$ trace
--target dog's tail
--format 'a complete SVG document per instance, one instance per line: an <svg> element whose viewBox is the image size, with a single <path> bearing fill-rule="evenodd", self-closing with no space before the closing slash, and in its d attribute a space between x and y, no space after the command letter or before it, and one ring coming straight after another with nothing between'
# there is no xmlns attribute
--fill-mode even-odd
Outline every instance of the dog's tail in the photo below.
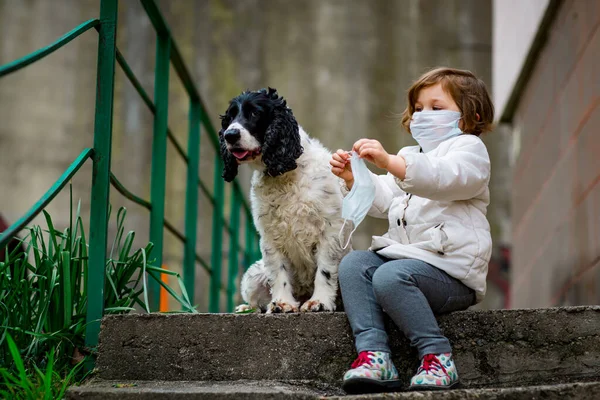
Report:
<svg viewBox="0 0 600 400"><path fill-rule="evenodd" d="M241 294L243 299L250 306L254 308L260 308L261 310L265 310L271 299L270 288L268 281L268 275L263 260L259 260L250 266L243 276L241 283Z"/></svg>

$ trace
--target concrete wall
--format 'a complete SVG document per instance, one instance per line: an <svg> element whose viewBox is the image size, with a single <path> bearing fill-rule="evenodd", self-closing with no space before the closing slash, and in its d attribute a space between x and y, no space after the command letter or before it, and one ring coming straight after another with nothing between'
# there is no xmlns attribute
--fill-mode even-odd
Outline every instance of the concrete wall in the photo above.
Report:
<svg viewBox="0 0 600 400"><path fill-rule="evenodd" d="M511 294L513 307L536 307L563 304L598 304L600 300L600 172L600 33L600 2L593 0L573 0L564 2L550 31L548 41L539 58L519 104L513 122L513 133L519 150L515 161L512 200L512 230L513 253Z"/></svg>
<svg viewBox="0 0 600 400"><path fill-rule="evenodd" d="M380 139L391 152L415 142L399 128L399 115L406 105L405 92L413 80L430 67L445 65L470 69L487 82L491 83L491 0L469 0L243 0L163 0L158 3L170 25L183 56L207 104L211 118L216 124L229 99L247 88L275 87L285 96L302 126L331 149L348 148L356 139L366 136ZM93 30L44 61L0 80L0 211L13 222L35 202L84 147L92 144L97 36ZM81 22L98 16L99 0L0 0L0 63L9 62L50 42ZM117 71L113 150L113 169L121 181L135 193L148 199L152 118L121 71ZM118 45L151 97L153 92L155 34L138 1L120 1ZM170 145L168 151L166 216L179 230L184 228L185 166ZM185 148L187 144L187 96L172 70L169 125ZM123 204L129 208L127 229L136 230L138 246L148 241L148 213L111 191L113 209ZM504 145L494 133L486 139L493 159L492 192L507 193L503 172ZM197 248L202 257L210 259L212 206L201 196ZM371 235L385 231L387 222L368 218L354 235L357 248L367 248ZM212 188L214 152L204 133L201 140L201 177ZM85 219L89 205L89 183L91 171L88 167L73 180L75 201L81 198ZM182 261L182 245L165 232L165 263L178 271ZM61 228L68 224L68 195L63 195L47 208ZM490 208L489 214L496 239L506 218L507 202L497 200ZM207 276L198 266L197 301L205 310ZM246 185L249 171L243 168L242 180ZM227 234L223 244L225 254L229 247Z"/></svg>
<svg viewBox="0 0 600 400"><path fill-rule="evenodd" d="M493 97L494 103L498 111L497 117L499 117L506 104L511 91L522 68L523 63L531 45L543 15L550 0L493 0L493 22L492 41L493 45L492 66L492 85L494 89Z"/></svg>

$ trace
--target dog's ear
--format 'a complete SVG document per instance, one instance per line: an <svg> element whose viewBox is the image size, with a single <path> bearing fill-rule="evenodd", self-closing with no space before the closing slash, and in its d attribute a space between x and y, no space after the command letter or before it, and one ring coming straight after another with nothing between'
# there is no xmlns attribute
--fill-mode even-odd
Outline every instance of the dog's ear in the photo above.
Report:
<svg viewBox="0 0 600 400"><path fill-rule="evenodd" d="M296 160L303 152L297 121L293 115L291 109L287 108L285 100L280 97L280 104L273 110L273 119L266 131L262 151L262 160L266 167L266 174L273 177L278 176L289 171L293 170L297 167Z"/></svg>
<svg viewBox="0 0 600 400"><path fill-rule="evenodd" d="M236 159L229 151L223 136L223 130L220 130L219 133L220 151L223 162L223 171L222 176L225 181L230 182L234 180L238 173L238 169L239 165Z"/></svg>

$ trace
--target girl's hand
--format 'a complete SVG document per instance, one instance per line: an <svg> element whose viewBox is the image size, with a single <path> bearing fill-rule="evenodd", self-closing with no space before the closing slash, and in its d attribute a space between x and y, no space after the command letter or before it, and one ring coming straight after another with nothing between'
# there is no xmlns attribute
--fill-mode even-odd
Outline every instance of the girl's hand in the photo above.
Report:
<svg viewBox="0 0 600 400"><path fill-rule="evenodd" d="M390 162L390 154L387 153L379 141L370 139L359 139L353 146L353 150L356 151L359 156L374 164L378 167L386 170Z"/></svg>
<svg viewBox="0 0 600 400"><path fill-rule="evenodd" d="M332 156L331 161L330 159L331 170L333 174L345 180L348 188L351 189L354 180L351 168L350 161L350 156L347 151L339 149Z"/></svg>

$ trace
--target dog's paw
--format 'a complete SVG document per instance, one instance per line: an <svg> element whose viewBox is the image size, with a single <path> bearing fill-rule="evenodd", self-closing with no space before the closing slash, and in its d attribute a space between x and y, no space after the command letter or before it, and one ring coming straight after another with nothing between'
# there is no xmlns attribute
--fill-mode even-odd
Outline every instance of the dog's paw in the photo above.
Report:
<svg viewBox="0 0 600 400"><path fill-rule="evenodd" d="M266 313L268 314L275 313L291 313L298 312L298 305L296 304L289 303L279 300L273 301L268 305Z"/></svg>
<svg viewBox="0 0 600 400"><path fill-rule="evenodd" d="M318 299L310 299L304 303L301 307L301 312L309 312L330 311L335 311L336 307L334 301L321 301Z"/></svg>
<svg viewBox="0 0 600 400"><path fill-rule="evenodd" d="M235 307L235 313L247 313L258 312L261 310L253 307L248 304L241 304Z"/></svg>

